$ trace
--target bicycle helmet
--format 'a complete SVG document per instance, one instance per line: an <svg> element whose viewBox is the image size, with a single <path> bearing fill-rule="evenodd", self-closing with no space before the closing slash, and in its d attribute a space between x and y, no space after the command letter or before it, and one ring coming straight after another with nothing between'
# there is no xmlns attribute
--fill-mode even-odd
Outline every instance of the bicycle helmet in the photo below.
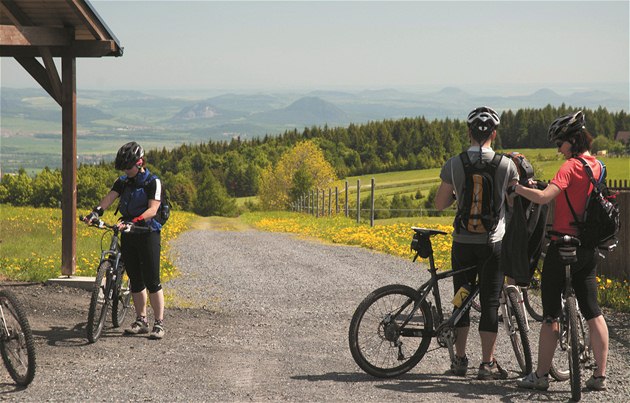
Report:
<svg viewBox="0 0 630 403"><path fill-rule="evenodd" d="M496 111L489 107L483 106L475 109L469 113L467 120L468 126L477 139L480 137L484 139L488 138L500 123L500 119Z"/></svg>
<svg viewBox="0 0 630 403"><path fill-rule="evenodd" d="M580 131L585 128L585 118L584 114L581 110L574 113L564 116L558 118L553 121L548 130L548 137L549 141L553 142L557 140L565 140L575 133Z"/></svg>
<svg viewBox="0 0 630 403"><path fill-rule="evenodd" d="M115 161L115 168L118 170L129 169L138 163L138 162L144 155L144 150L138 143L134 142L129 142L124 145L118 150Z"/></svg>

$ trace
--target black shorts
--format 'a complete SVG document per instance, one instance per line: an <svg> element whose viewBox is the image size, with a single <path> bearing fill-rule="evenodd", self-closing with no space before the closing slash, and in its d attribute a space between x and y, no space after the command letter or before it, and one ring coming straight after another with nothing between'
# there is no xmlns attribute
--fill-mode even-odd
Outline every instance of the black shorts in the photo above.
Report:
<svg viewBox="0 0 630 403"><path fill-rule="evenodd" d="M585 319L589 320L602 314L597 299L597 289L596 270L598 259L598 253L592 248L577 247L577 254L578 261L571 265L572 285L576 295L580 309ZM561 313L561 295L565 285L565 266L560 259L557 245L550 244L544 261L541 282L543 313L545 317L558 318Z"/></svg>
<svg viewBox="0 0 630 403"><path fill-rule="evenodd" d="M122 256L128 276L129 276L131 292L136 293L142 291L146 288L150 293L154 293L162 289L160 279L160 262L161 240L160 232L155 232L146 233L123 233L121 239L121 248Z"/></svg>

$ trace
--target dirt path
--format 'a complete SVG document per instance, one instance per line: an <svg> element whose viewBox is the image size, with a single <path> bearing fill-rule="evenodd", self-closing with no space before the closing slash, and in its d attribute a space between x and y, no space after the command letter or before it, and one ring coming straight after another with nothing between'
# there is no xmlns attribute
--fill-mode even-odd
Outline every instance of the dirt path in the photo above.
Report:
<svg viewBox="0 0 630 403"><path fill-rule="evenodd" d="M510 371L510 380L482 382L475 379L480 352L477 334L472 331L469 346L471 367L467 378L448 376L448 353L443 349L431 351L415 369L397 379L379 380L364 374L353 361L347 346L348 325L355 308L369 291L388 283L419 284L426 274L418 265L405 260L357 248L321 244L287 235L249 231L216 231L201 229L186 232L172 245L177 266L182 270L182 276L164 286L176 294L175 302L190 308L168 308L166 315L166 337L158 342L142 337L123 337L119 329L107 329L103 338L95 344L88 344L85 338L85 323L90 295L85 291L32 284L11 286L25 304L36 337L38 368L34 383L25 390L16 389L4 370L0 370L0 399L12 401L104 401L121 400L194 401L460 401L475 399L495 401L568 401L569 383L553 384L549 393L529 393L515 388L516 370L511 349L502 329L499 334L498 357ZM609 369L610 391L598 393L584 393L584 401L630 401L629 377L630 335L628 315L614 315L609 320L611 331L611 349ZM535 328L533 340L538 340Z"/></svg>

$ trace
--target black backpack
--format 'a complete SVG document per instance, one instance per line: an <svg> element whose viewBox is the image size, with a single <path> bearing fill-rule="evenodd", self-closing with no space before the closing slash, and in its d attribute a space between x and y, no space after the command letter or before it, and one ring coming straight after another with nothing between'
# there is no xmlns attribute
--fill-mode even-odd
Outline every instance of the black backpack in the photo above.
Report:
<svg viewBox="0 0 630 403"><path fill-rule="evenodd" d="M465 173L465 182L463 192L463 203L458 205L458 209L455 219L455 230L459 233L461 228L465 229L469 232L482 234L491 232L497 227L499 220L499 212L494 200L494 184L495 174L503 155L496 153L491 162L484 162L481 158L473 164L471 162L467 152L465 151L459 155L462 161Z"/></svg>
<svg viewBox="0 0 630 403"><path fill-rule="evenodd" d="M606 167L601 161L597 160L601 167L601 174L599 180L596 180L590 167L584 159L578 157L591 181L593 188L592 192L588 195L583 219L579 220L571 204L566 189L564 193L568 204L575 221L570 224L577 226L579 230L579 238L583 246L590 247L604 246L608 244L616 242L616 238L620 228L619 209L616 197L616 193L612 194L606 185L605 181L606 175Z"/></svg>

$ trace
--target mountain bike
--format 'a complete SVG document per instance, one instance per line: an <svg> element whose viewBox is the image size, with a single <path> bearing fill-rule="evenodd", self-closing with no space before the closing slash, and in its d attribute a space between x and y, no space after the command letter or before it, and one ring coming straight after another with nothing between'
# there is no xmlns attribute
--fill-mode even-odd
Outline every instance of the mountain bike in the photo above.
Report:
<svg viewBox="0 0 630 403"><path fill-rule="evenodd" d="M113 327L119 327L123 322L130 305L131 295L128 278L125 274L124 263L121 258L120 239L121 231L116 224L108 224L101 220L89 225L106 230L101 239L101 246L102 252L91 296L87 324L87 338L92 343L96 342L101 335L105 324L108 311L111 307L111 319ZM149 228L129 224L127 232L148 232ZM103 248L103 239L111 231L111 238L107 249ZM81 222L84 217L80 217Z"/></svg>
<svg viewBox="0 0 630 403"><path fill-rule="evenodd" d="M596 364L592 363L592 354L587 324L578 307L575 292L572 286L571 263L577 262L577 247L581 244L579 239L575 237L550 231L550 235L556 235L557 239L551 241L558 246L560 260L565 264L565 285L562 295L562 309L559 324L559 348L567 355L571 388L572 400L578 402L581 398L581 377L583 369L593 369Z"/></svg>
<svg viewBox="0 0 630 403"><path fill-rule="evenodd" d="M448 318L444 316L438 282L446 278L476 269L475 265L455 271L451 270L438 273L435 264L430 236L447 234L442 231L412 227L414 234L412 248L416 251L414 262L418 256L429 259L429 267L430 279L416 290L406 285L395 284L382 287L372 292L359 304L352 318L349 330L349 345L353 358L362 370L371 375L383 378L395 377L408 371L418 364L427 351L432 338L436 338L439 346L448 349L451 360L455 358L456 325L471 307L479 292L479 283L469 284L469 292ZM514 286L504 286L502 293L506 296L503 300L504 311L509 332L517 358L523 372L531 371L532 363L524 315ZM433 294L433 302L428 300L430 294Z"/></svg>
<svg viewBox="0 0 630 403"><path fill-rule="evenodd" d="M7 369L12 379L20 386L26 386L30 384L35 376L36 364L36 360L34 342L30 326L24 309L18 298L9 290L3 288L0 292L0 353Z"/></svg>

